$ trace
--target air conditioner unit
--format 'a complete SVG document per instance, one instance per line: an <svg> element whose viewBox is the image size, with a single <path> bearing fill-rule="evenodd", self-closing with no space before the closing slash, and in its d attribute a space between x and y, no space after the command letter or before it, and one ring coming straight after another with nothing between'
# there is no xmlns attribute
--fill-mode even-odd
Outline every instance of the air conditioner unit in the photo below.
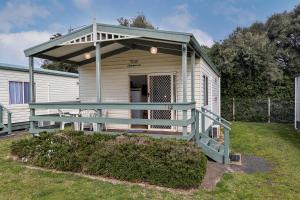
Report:
<svg viewBox="0 0 300 200"><path fill-rule="evenodd" d="M220 126L218 125L212 125L211 133L211 137L214 138L219 138L220 136Z"/></svg>

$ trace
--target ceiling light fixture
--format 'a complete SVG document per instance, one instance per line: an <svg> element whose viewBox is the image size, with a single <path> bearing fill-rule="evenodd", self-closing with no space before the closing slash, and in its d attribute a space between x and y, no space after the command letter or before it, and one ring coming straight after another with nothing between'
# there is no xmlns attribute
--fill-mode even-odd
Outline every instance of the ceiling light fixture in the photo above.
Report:
<svg viewBox="0 0 300 200"><path fill-rule="evenodd" d="M84 53L84 58L86 59L90 59L91 58L91 54L90 53L86 53L85 55Z"/></svg>
<svg viewBox="0 0 300 200"><path fill-rule="evenodd" d="M150 49L150 53L153 54L157 54L158 50L157 47L151 47Z"/></svg>

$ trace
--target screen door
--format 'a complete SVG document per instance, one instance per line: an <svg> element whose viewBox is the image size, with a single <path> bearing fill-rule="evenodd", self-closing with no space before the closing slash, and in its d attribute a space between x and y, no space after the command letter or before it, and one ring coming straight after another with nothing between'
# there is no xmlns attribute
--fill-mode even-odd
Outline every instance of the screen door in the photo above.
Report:
<svg viewBox="0 0 300 200"><path fill-rule="evenodd" d="M173 82L174 76L171 74L150 74L152 75L148 75L148 91L149 95L148 100L149 102L158 103L169 103L173 102ZM173 113L172 111L168 110L149 110L148 115L149 119L168 119L166 120L172 119ZM149 129L164 129L168 130L173 128L171 126L163 125L149 125Z"/></svg>

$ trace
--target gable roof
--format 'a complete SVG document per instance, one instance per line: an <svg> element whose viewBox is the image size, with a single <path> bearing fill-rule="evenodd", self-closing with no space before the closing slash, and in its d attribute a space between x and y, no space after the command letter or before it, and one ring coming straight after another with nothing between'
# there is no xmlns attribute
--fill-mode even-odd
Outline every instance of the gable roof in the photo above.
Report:
<svg viewBox="0 0 300 200"><path fill-rule="evenodd" d="M74 73L64 72L53 70L49 70L40 68L36 68L35 67L34 72L40 74L44 74L56 76L62 76L67 77L78 78L79 76L79 75ZM4 63L0 63L0 70L7 70L14 71L25 72L29 72L29 68L24 66L10 64Z"/></svg>
<svg viewBox="0 0 300 200"><path fill-rule="evenodd" d="M99 34L103 32L108 33L125 35L123 37L143 39L156 40L162 42L173 42L177 44L184 43L188 44L189 48L195 50L197 56L203 58L213 70L216 74L220 76L220 74L216 67L210 60L196 39L193 34L189 33L182 32L168 31L153 29L138 28L115 25L101 24L97 23L95 28L92 24L85 27L67 34L41 44L32 47L24 50L25 56L36 56L44 54L42 58L49 59L51 60L51 58L61 60L58 59L62 57L57 57L57 51L55 55L54 49L62 47L60 48L63 49L63 46L67 43L72 43L72 41L79 40L83 36L87 36L95 31ZM113 47L109 43L110 48L107 47L108 51L114 51L123 47L122 45L117 46ZM76 62L73 58L73 60L66 60L72 64L76 64ZM87 46L84 46L85 50L89 48L88 44ZM90 47L93 46L92 40L90 43ZM52 54L46 53L51 51L52 49ZM67 52L66 47L63 52ZM90 37L94 37L91 34Z"/></svg>

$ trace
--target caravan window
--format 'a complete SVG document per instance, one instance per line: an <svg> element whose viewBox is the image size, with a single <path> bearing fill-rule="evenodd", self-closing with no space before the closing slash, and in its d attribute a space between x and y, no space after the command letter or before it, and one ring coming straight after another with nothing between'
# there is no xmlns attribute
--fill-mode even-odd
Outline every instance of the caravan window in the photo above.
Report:
<svg viewBox="0 0 300 200"><path fill-rule="evenodd" d="M13 81L9 81L9 104L25 104L29 103L29 83L27 82L21 82Z"/></svg>
<svg viewBox="0 0 300 200"><path fill-rule="evenodd" d="M204 106L208 105L208 76L204 75L203 76L203 98Z"/></svg>

